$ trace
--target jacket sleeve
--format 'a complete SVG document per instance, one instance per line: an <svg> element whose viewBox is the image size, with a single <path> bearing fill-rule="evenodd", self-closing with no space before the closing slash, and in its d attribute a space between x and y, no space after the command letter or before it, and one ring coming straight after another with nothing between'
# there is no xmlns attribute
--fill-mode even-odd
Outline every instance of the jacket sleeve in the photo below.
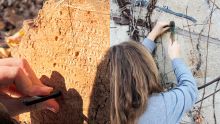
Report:
<svg viewBox="0 0 220 124"><path fill-rule="evenodd" d="M174 124L179 123L180 120L184 113L188 111L192 108L196 101L198 96L198 91L196 83L194 78L192 74L188 68L186 66L182 59L178 58L172 61L172 64L177 81L177 87L174 88L166 92L162 93L164 99L167 112L168 122L170 124Z"/></svg>
<svg viewBox="0 0 220 124"><path fill-rule="evenodd" d="M147 38L146 37L142 43L145 47L146 48L148 49L150 53L152 53L156 46L156 44L154 43L155 42Z"/></svg>

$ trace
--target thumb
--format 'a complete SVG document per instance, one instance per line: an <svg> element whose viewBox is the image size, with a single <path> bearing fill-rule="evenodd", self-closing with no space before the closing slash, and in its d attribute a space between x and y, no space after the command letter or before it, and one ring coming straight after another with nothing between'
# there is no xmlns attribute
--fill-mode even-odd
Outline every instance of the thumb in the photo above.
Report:
<svg viewBox="0 0 220 124"><path fill-rule="evenodd" d="M25 95L32 96L41 96L51 94L49 93L53 91L53 88L51 87L39 85L32 85L32 86L30 89L29 87L28 94Z"/></svg>

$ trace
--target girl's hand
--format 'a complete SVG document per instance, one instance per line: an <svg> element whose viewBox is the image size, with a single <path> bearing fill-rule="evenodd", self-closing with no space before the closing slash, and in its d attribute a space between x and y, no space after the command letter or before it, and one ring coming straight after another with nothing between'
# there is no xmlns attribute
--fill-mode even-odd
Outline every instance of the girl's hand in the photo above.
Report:
<svg viewBox="0 0 220 124"><path fill-rule="evenodd" d="M13 116L20 114L24 112L31 111L39 109L47 109L56 112L59 110L59 106L57 102L53 99L48 100L44 102L33 105L29 107L26 106L21 102L22 98L27 97L41 95L49 95L53 88L47 86L42 83L36 76L34 72L31 68L27 61L24 59L6 58L8 59L0 59L0 103L1 103L7 108L10 115Z"/></svg>
<svg viewBox="0 0 220 124"><path fill-rule="evenodd" d="M169 26L169 22L157 22L152 31L149 33L148 38L149 39L153 41L159 36L169 29L170 27Z"/></svg>
<svg viewBox="0 0 220 124"><path fill-rule="evenodd" d="M168 52L169 56L171 59L172 60L176 58L180 58L180 47L178 43L179 42L174 41L172 42L170 38L168 45Z"/></svg>

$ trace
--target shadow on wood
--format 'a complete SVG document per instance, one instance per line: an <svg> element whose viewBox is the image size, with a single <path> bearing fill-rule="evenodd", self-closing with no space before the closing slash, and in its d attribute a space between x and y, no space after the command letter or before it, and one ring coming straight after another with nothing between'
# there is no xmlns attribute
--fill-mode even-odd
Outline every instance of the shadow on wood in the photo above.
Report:
<svg viewBox="0 0 220 124"><path fill-rule="evenodd" d="M51 76L49 79L47 76L43 75L40 79L46 85L54 87L54 90L58 90L62 91L62 96L57 99L58 102L60 106L60 111L57 113L56 114L48 110L43 110L35 112L31 112L31 123L38 124L62 124L60 123L67 124L73 124L71 123L78 124L83 124L83 122L85 119L82 110L83 112L83 101L80 95L76 90L72 88L67 90L65 84L65 80L63 76L58 72L57 71L53 71Z"/></svg>

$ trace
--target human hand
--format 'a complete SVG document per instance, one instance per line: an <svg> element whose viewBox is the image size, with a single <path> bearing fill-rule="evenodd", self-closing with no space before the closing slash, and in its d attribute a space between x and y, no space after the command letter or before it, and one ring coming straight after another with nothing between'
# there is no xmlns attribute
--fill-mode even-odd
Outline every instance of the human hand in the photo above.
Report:
<svg viewBox="0 0 220 124"><path fill-rule="evenodd" d="M20 114L24 112L31 111L39 109L47 109L56 112L59 110L59 106L57 102L53 99L48 100L44 102L33 105L29 107L26 106L21 102L22 98L26 97L42 95L49 95L53 88L49 87L45 85L38 79L28 63L25 59L8 58L6 59L0 59L0 101L8 110L10 115L13 116Z"/></svg>
<svg viewBox="0 0 220 124"><path fill-rule="evenodd" d="M171 59L172 60L176 58L180 58L180 47L178 43L179 42L173 41L173 43L171 39L170 38L168 45L168 52L169 56Z"/></svg>
<svg viewBox="0 0 220 124"><path fill-rule="evenodd" d="M152 31L149 33L148 38L149 39L153 41L159 36L169 29L170 28L169 25L171 23L167 22L157 22Z"/></svg>

